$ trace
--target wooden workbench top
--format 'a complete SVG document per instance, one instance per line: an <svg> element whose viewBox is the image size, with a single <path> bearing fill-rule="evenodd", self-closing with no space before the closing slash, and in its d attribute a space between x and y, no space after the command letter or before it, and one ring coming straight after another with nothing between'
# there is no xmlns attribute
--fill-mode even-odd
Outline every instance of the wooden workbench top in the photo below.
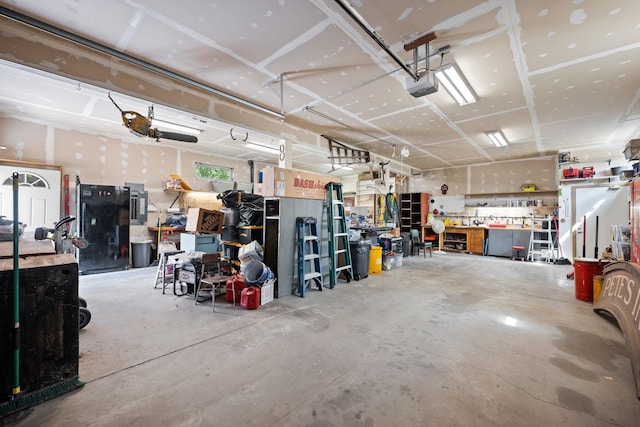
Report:
<svg viewBox="0 0 640 427"><path fill-rule="evenodd" d="M55 254L54 242L50 240L35 240L26 238L22 235L18 243L19 247L19 253L21 257L40 255ZM13 258L13 241L2 241L0 244L0 258Z"/></svg>

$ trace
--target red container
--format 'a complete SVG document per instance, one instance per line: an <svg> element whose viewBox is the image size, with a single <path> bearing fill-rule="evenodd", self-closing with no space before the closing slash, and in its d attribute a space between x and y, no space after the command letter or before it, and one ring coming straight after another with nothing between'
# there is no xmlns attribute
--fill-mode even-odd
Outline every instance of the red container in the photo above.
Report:
<svg viewBox="0 0 640 427"><path fill-rule="evenodd" d="M592 167L583 167L582 172L582 177L585 178L593 178L595 174L594 168Z"/></svg>
<svg viewBox="0 0 640 427"><path fill-rule="evenodd" d="M581 172L577 169L573 168L569 167L571 168L565 169L563 171L563 177L564 179L568 179L579 178Z"/></svg>
<svg viewBox="0 0 640 427"><path fill-rule="evenodd" d="M574 258L574 269L575 291L576 299L589 302L593 302L593 275L602 275L604 266L603 262L597 259L581 258Z"/></svg>
<svg viewBox="0 0 640 427"><path fill-rule="evenodd" d="M234 275L231 279L227 280L226 285L226 298L227 302L236 303L241 302L241 296L242 292L246 285L245 284L244 277L240 275ZM235 301L234 298L234 289L235 291Z"/></svg>
<svg viewBox="0 0 640 427"><path fill-rule="evenodd" d="M241 298L241 307L245 309L257 309L260 305L260 288L252 287L242 289Z"/></svg>

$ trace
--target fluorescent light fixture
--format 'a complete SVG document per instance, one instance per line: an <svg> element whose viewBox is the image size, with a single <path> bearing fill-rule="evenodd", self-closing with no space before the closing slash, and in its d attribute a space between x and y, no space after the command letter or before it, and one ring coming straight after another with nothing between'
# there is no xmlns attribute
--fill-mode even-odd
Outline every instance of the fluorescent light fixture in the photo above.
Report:
<svg viewBox="0 0 640 427"><path fill-rule="evenodd" d="M486 133L487 136L496 147L506 147L508 143L501 131L491 131Z"/></svg>
<svg viewBox="0 0 640 427"><path fill-rule="evenodd" d="M199 135L201 132L201 130L189 127L160 120L154 118L152 121L152 125L160 128L166 130L171 130L187 134L194 135Z"/></svg>
<svg viewBox="0 0 640 427"><path fill-rule="evenodd" d="M247 141L247 145L250 149L254 149L260 151L266 152L275 155L279 154L280 151L278 147L270 146L259 144L255 142L249 141Z"/></svg>
<svg viewBox="0 0 640 427"><path fill-rule="evenodd" d="M468 84L456 67L452 64L447 64L435 70L434 73L439 81L456 101L461 106L477 102L476 99Z"/></svg>

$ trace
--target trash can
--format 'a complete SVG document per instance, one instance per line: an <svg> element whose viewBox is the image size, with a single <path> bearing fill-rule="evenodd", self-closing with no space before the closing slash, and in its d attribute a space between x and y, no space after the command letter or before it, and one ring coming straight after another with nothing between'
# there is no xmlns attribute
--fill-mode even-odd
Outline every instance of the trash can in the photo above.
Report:
<svg viewBox="0 0 640 427"><path fill-rule="evenodd" d="M401 236L403 240L403 257L409 257L411 238L411 233L409 232L403 232L402 231Z"/></svg>
<svg viewBox="0 0 640 427"><path fill-rule="evenodd" d="M132 251L132 264L133 268L146 267L150 266L151 260L151 248L152 240L144 240L140 241L131 241Z"/></svg>
<svg viewBox="0 0 640 427"><path fill-rule="evenodd" d="M576 299L589 302L594 302L594 276L603 274L603 268L608 261L591 258L574 258L574 270L575 292Z"/></svg>
<svg viewBox="0 0 640 427"><path fill-rule="evenodd" d="M350 241L350 248L352 267L354 278L355 280L359 280L368 277L370 254L370 244L369 240L358 240L356 241Z"/></svg>
<svg viewBox="0 0 640 427"><path fill-rule="evenodd" d="M382 247L377 245L370 247L369 264L368 274L377 274L382 272Z"/></svg>

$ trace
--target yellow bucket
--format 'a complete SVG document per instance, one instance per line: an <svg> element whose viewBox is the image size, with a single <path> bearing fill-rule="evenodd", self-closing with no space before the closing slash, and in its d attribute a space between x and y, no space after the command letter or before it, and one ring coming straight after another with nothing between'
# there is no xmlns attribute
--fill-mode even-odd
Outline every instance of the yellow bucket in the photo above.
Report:
<svg viewBox="0 0 640 427"><path fill-rule="evenodd" d="M372 246L370 250L369 265L368 274L377 274L382 272L382 246Z"/></svg>
<svg viewBox="0 0 640 427"><path fill-rule="evenodd" d="M598 302L598 300L600 296L603 284L603 275L594 275L593 278L593 301L594 303Z"/></svg>

